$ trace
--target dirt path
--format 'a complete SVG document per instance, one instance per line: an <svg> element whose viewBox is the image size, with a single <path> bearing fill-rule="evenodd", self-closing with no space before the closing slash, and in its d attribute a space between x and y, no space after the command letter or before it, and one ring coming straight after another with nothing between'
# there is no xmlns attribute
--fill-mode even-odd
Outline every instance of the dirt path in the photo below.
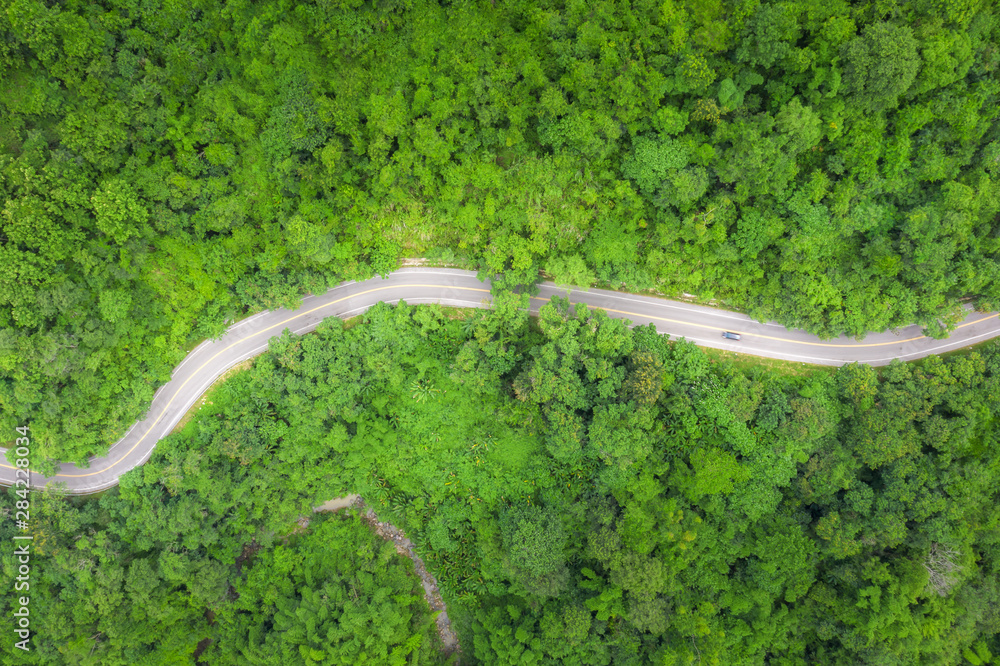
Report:
<svg viewBox="0 0 1000 666"><path fill-rule="evenodd" d="M354 502L361 498L359 495L349 495L347 496L333 499L313 508L313 512L320 512L335 511L352 506Z"/></svg>
<svg viewBox="0 0 1000 666"><path fill-rule="evenodd" d="M357 494L342 498L334 499L314 508L314 512L327 511L335 511L342 508L351 507L358 510L361 518L382 538L393 543L399 554L411 559L424 588L424 595L432 611L439 612L436 618L437 630L443 645L444 655L459 655L459 660L455 663L460 663L461 652L457 637L451 628L446 606L441 596L435 579L427 570L421 558L416 554L413 544L402 531L389 523L380 521L374 511Z"/></svg>

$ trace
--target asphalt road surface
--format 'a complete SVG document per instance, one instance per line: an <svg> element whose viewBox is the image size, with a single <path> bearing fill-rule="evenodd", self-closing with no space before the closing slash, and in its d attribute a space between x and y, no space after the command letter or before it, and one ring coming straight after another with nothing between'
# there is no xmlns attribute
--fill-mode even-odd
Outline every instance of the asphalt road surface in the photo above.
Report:
<svg viewBox="0 0 1000 666"><path fill-rule="evenodd" d="M232 325L220 339L207 341L195 348L175 370L171 380L157 391L145 417L134 425L103 457L92 458L87 469L63 463L54 478L31 474L31 488L40 488L51 482L64 482L71 494L88 494L115 486L120 475L148 461L157 442L165 437L211 384L230 367L266 351L269 339L288 329L297 334L312 331L328 316L354 317L378 302L436 303L461 307L486 307L491 302L489 284L480 282L472 271L436 268L403 268L386 277L342 284L322 295L305 297L299 310L264 311ZM738 313L657 298L594 289L582 291L544 283L539 296L530 302L533 314L554 295L569 296L570 300L605 310L610 316L629 320L636 325L654 324L658 331L702 345L752 355L813 364L838 365L856 361L881 366L895 359L910 360L967 346L1000 335L1000 313L984 314L971 311L948 340L925 338L916 325L893 332L870 334L862 341L846 338L823 340L799 330L790 330L775 323L760 323ZM0 463L0 485L14 485L14 469L3 456ZM742 334L739 341L722 338L723 330Z"/></svg>

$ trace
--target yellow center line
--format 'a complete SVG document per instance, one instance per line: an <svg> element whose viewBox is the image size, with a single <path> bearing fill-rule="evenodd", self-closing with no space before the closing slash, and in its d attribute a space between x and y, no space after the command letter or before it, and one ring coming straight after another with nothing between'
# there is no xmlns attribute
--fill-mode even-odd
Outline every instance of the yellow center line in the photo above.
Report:
<svg viewBox="0 0 1000 666"><path fill-rule="evenodd" d="M851 348L857 348L876 347L893 345L925 339L930 339L923 335L911 338L887 342L875 343L839 344L820 343L790 340L782 338L768 336L751 333L750 335L756 338L760 338L796 344L815 346ZM969 322L956 326L955 330L986 321L1000 316L1000 312Z"/></svg>
<svg viewBox="0 0 1000 666"><path fill-rule="evenodd" d="M438 285L408 284L378 287L350 295L297 314L250 335L220 350L205 362L181 384L159 414L156 419L130 449L104 469L84 474L58 474L52 479L67 478L83 478L103 473L113 468L134 451L157 425L185 386L213 361L232 348L258 336L315 312L350 299L376 292L400 288L445 288L457 291L470 291L484 293L489 293L490 289ZM908 339L882 343L856 344L839 344L798 341L756 334L747 334L757 338L802 345L841 348L876 347L905 343L927 338L920 336ZM700 324L607 308L599 308L611 313L706 329L718 330L719 326ZM998 317L1000 312L986 317L957 326L956 329ZM532 297L531 300L549 302L544 298ZM0 468L16 469L0 462Z"/></svg>
<svg viewBox="0 0 1000 666"><path fill-rule="evenodd" d="M863 348L889 346L928 338L923 335L907 339L876 343L864 343L844 344L813 342L793 340L754 333L745 333L756 338L771 340L793 344L835 348ZM664 322L713 330L721 330L719 326L702 324L654 316L607 308L600 308L608 312ZM1000 313L996 313L977 320L959 325L956 329L962 328L998 317ZM532 300L546 300L541 298L532 297Z"/></svg>
<svg viewBox="0 0 1000 666"><path fill-rule="evenodd" d="M248 336L223 348L206 361L191 375L180 386L163 408L157 418L129 450L108 466L100 470L84 474L58 474L52 479L67 478L80 478L98 475L112 469L134 451L157 425L184 387L215 359L234 347L274 329L285 325L307 315L347 300L376 292L403 287L441 288L442 285L401 285L378 287L350 295L297 314ZM454 289L489 293L488 289L457 287L448 287ZM8 469L16 469L8 465L0 463L0 467Z"/></svg>

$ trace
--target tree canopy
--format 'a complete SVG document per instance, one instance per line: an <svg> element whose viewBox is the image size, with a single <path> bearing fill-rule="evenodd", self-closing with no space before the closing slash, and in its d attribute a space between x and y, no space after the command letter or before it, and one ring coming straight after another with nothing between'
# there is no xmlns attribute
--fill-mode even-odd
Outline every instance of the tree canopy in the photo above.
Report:
<svg viewBox="0 0 1000 666"><path fill-rule="evenodd" d="M694 346L553 299L535 320L512 320L504 303L487 312L449 310L436 306L378 305L356 322L326 321L316 333L273 340L267 353L219 386L190 424L158 445L148 463L124 475L119 486L95 500L67 499L54 492L36 494L33 507L32 652L15 656L16 663L142 664L201 663L372 663L437 663L443 659L410 566L351 516L329 517L300 532L295 520L328 498L359 491L382 516L405 530L441 588L466 661L486 664L839 663L991 663L1000 652L998 590L1000 345L917 363L779 372L709 356ZM17 559L10 549L0 555L0 576L12 589ZM0 596L1 623L12 629L14 597ZM14 525L0 524L0 538L11 538Z"/></svg>
<svg viewBox="0 0 1000 666"><path fill-rule="evenodd" d="M103 453L142 413L187 350L249 312L297 304L301 295L393 270L404 255L475 268L495 283L495 309L470 316L432 307L378 306L353 327L332 320L311 336L275 339L268 353L213 394L213 404L97 501L40 494L33 510L32 653L0 647L5 662L86 664L259 663L279 653L283 663L435 662L433 634L403 564L358 526L333 518L283 543L312 505L348 491L360 492L411 534L448 597L468 660L489 664L927 664L992 663L998 653L997 440L1000 364L997 346L911 365L786 374L716 361L693 346L554 300L529 322L525 289L547 272L557 282L696 296L825 336L858 335L917 322L933 335L947 335L969 301L982 310L1000 309L997 216L1000 211L1000 19L993 3L976 1L562 0L364 2L97 0L10 0L0 15L0 431L30 424L40 467ZM2 595L0 623L11 633L13 595ZM7 549L0 568L10 591L17 564Z"/></svg>
<svg viewBox="0 0 1000 666"><path fill-rule="evenodd" d="M0 14L0 412L0 427L32 421L40 456L82 462L128 428L189 347L247 312L294 302L300 295L393 269L400 256L424 256L477 268L503 288L535 281L544 270L560 282L690 294L822 335L859 334L918 322L937 336L953 327L962 298L989 310L999 306L996 217L1000 210L996 7L974 2L821 3L745 0L438 2L375 3L265 2L16 2Z"/></svg>

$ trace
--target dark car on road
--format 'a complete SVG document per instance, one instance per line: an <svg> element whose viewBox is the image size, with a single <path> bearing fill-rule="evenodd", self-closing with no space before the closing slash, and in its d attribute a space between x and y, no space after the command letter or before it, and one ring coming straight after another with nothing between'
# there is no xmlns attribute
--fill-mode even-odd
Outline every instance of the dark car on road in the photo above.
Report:
<svg viewBox="0 0 1000 666"><path fill-rule="evenodd" d="M722 333L722 337L725 338L735 340L741 340L741 334L726 331Z"/></svg>

